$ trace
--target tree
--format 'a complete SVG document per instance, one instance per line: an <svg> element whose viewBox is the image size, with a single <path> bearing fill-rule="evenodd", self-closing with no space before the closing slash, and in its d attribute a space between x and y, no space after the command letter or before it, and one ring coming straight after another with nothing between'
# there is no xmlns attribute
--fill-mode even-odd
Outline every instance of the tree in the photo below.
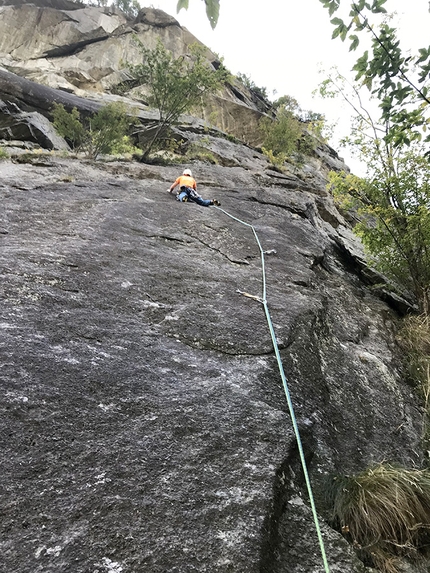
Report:
<svg viewBox="0 0 430 573"><path fill-rule="evenodd" d="M249 75L238 73L236 76L239 81L248 89L258 94L262 99L267 100L268 99L267 88L265 87L260 87L256 85Z"/></svg>
<svg viewBox="0 0 430 573"><path fill-rule="evenodd" d="M273 107L276 111L278 115L284 112L289 112L302 124L306 124L306 132L313 135L321 140L327 139L326 134L331 132L331 127L327 125L325 116L318 112L314 112L310 110L303 110L297 100L293 97L285 94L273 102Z"/></svg>
<svg viewBox="0 0 430 573"><path fill-rule="evenodd" d="M147 49L136 37L142 56L143 64L128 67L135 82L145 85L149 91L148 104L159 110L159 119L147 132L148 136L142 159L146 159L157 141L164 137L170 128L178 119L180 115L190 111L205 97L216 92L228 79L230 75L222 64L215 70L205 58L205 49L199 45L191 45L189 55L174 58L171 52L166 49L160 41L154 49Z"/></svg>
<svg viewBox="0 0 430 573"><path fill-rule="evenodd" d="M323 140L322 132L325 127L325 119L322 114L302 110L296 99L291 96L285 95L277 99L272 105L275 116L274 118L266 116L260 120L259 125L263 139L263 152L269 159L272 164L279 167L283 165L286 160L296 152L302 155L308 155L315 149L317 140Z"/></svg>
<svg viewBox="0 0 430 573"><path fill-rule="evenodd" d="M131 18L135 18L139 12L141 8L138 0L115 0L114 5L121 9L125 14Z"/></svg>
<svg viewBox="0 0 430 573"><path fill-rule="evenodd" d="M329 93L332 86L353 108L355 112L350 136L344 141L354 148L367 166L366 178L361 179L347 174L332 174L331 182L334 193L344 206L354 204L362 218L356 229L361 235L373 263L403 286L414 293L421 312L428 316L430 312L430 171L427 127L430 123L428 89L430 65L430 49L422 49L414 56L402 53L395 29L389 26L384 5L387 0L357 1L351 3L347 21L335 16L331 21L335 28L332 36L351 41L350 50L357 50L360 43L359 33L370 37L371 51L365 50L354 65L355 81L347 90L345 78L331 76L323 85L322 92ZM375 101L379 110L379 118L362 104L362 87L367 88L371 101ZM332 15L340 8L341 0L320 0ZM384 16L378 28L375 24L374 19L379 13Z"/></svg>
<svg viewBox="0 0 430 573"><path fill-rule="evenodd" d="M115 6L125 13L129 18L135 18L140 10L141 7L138 0L114 0L111 2L109 2L111 5ZM106 6L108 3L108 0L90 0L85 2L78 0L72 0L79 4L87 4L91 6Z"/></svg>
<svg viewBox="0 0 430 573"><path fill-rule="evenodd" d="M345 209L356 208L360 221L354 229L362 239L373 265L415 296L420 312L426 315L430 315L430 164L422 153L421 145L414 144L397 157L389 172L378 156L380 152L370 148L367 156L370 163L375 162L371 167L372 177L362 178L342 172L331 172L330 183L336 201Z"/></svg>

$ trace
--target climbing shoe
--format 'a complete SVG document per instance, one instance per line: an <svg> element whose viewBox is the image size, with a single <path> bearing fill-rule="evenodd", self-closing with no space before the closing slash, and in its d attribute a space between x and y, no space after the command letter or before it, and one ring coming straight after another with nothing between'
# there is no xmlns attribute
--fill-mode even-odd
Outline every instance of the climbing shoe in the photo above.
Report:
<svg viewBox="0 0 430 573"><path fill-rule="evenodd" d="M222 205L221 204L218 200L214 199L213 201L213 205L218 206Z"/></svg>

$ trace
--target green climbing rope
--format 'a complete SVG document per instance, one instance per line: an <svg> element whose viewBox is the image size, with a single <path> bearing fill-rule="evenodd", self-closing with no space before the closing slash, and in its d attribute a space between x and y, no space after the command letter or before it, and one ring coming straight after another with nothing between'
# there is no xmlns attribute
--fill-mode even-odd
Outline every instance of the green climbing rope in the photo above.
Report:
<svg viewBox="0 0 430 573"><path fill-rule="evenodd" d="M269 328L283 386L286 397L297 444L308 493L314 521L325 571L326 573L330 573L324 543L322 536L308 472L299 430L289 389L280 354L278 345L266 299L266 278L264 252L255 229L251 224L247 223L236 217L219 207L214 207L232 219L248 227L252 230L260 251L261 256L262 274L262 298L253 297L263 304L266 317Z"/></svg>

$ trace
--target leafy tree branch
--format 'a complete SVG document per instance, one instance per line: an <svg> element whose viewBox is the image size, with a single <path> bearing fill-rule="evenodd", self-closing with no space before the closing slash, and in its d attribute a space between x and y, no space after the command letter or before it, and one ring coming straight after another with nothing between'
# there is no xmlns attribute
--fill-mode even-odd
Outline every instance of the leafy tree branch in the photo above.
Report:
<svg viewBox="0 0 430 573"><path fill-rule="evenodd" d="M371 44L371 56L367 49L357 60L353 68L356 73L356 80L368 88L370 92L378 98L383 120L390 122L390 128L385 136L386 140L392 141L395 146L409 144L413 141L430 141L430 136L425 134L427 127L430 123L429 110L430 99L429 94L430 48L422 48L416 56L403 55L397 35L397 31L387 24L387 11L385 7L387 0L375 0L371 3L364 0L349 3L350 8L349 17L346 21L339 17L332 18L330 22L334 25L333 38L340 37L343 42L348 37L351 41L350 50L356 50L360 43L359 33L364 32L370 36ZM320 0L331 16L342 7L348 4L347 0ZM370 18L380 14L384 14L384 20L379 26L372 23Z"/></svg>

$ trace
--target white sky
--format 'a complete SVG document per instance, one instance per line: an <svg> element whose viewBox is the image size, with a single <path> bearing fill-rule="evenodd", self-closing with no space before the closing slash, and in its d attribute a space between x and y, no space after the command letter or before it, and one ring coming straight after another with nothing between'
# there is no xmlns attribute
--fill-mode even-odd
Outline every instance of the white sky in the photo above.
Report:
<svg viewBox="0 0 430 573"><path fill-rule="evenodd" d="M361 51L349 53L349 42L342 43L339 39L331 40L333 27L330 23L328 12L318 0L220 0L220 15L217 27L213 31L206 17L204 1L200 0L189 0L189 9L176 13L177 0L153 0L152 4L144 0L140 0L141 6L148 5L163 10L175 18L209 48L223 58L227 68L234 74L240 73L248 75L257 86L266 88L271 100L286 94L296 98L303 109L324 113L328 121L339 126L331 143L346 160L347 164L357 173L358 168L346 150L337 148L336 138L348 133L348 120L349 110L339 102L334 103L311 95L326 76L318 72L337 66L343 74L352 78L351 68ZM390 13L396 11L398 15L392 24L397 29L403 50L411 49L414 54L420 47L428 47L430 43L430 23L429 0L387 0L385 7ZM342 1L349 7L349 0Z"/></svg>

